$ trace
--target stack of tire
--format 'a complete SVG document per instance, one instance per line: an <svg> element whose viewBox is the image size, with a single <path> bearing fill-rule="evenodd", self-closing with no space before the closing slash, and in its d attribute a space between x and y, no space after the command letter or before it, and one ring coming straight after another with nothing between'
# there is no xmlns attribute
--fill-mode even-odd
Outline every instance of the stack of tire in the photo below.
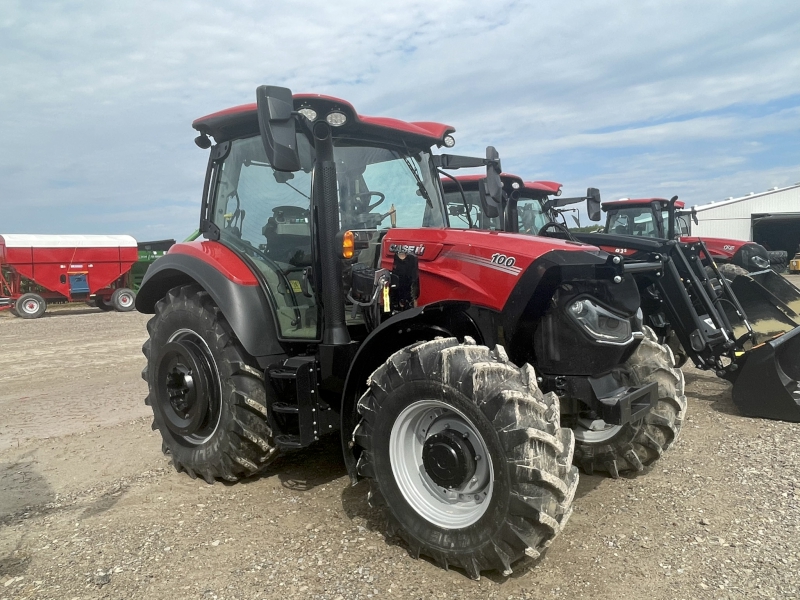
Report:
<svg viewBox="0 0 800 600"><path fill-rule="evenodd" d="M785 251L770 251L768 252L770 263L771 268L778 273L782 273L787 270L788 260L788 253Z"/></svg>

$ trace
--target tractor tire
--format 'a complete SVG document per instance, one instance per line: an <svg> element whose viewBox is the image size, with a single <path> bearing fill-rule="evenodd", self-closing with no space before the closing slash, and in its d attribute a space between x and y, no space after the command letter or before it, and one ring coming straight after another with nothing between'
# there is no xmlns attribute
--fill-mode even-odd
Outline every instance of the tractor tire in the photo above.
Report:
<svg viewBox="0 0 800 600"><path fill-rule="evenodd" d="M559 400L555 394L541 394L531 365L519 368L510 363L503 348L478 346L470 339L462 345L453 337L414 344L392 355L369 379L369 387L357 404L361 419L352 436L361 451L357 465L358 473L370 481L369 504L384 511L390 535L398 534L407 545L412 556L427 555L447 570L451 565L463 568L472 579L479 579L481 571L496 569L508 576L512 564L524 555L538 557L567 523L579 475L572 463L574 440L571 430L559 427Z"/></svg>
<svg viewBox="0 0 800 600"><path fill-rule="evenodd" d="M115 310L113 305L102 297L95 297L94 303L95 307L99 308L102 311L106 312L110 311Z"/></svg>
<svg viewBox="0 0 800 600"><path fill-rule="evenodd" d="M789 259L787 251L768 251L769 260L772 269L779 273L781 273L785 271L787 267Z"/></svg>
<svg viewBox="0 0 800 600"><path fill-rule="evenodd" d="M19 297L15 304L14 312L17 316L26 319L33 319L41 317L46 312L47 304L43 297L34 293L26 293Z"/></svg>
<svg viewBox="0 0 800 600"><path fill-rule="evenodd" d="M657 337L650 327L644 327L645 337L625 364L630 385L643 385L654 381L658 382L659 398L655 406L639 421L619 426L608 425L598 430L578 426L575 430L576 444L574 461L586 473L604 472L615 478L627 471L642 471L672 446L679 436L687 410L687 403L684 393L684 378L682 372L674 367L675 361L670 347L658 343Z"/></svg>
<svg viewBox="0 0 800 600"><path fill-rule="evenodd" d="M110 300L111 307L118 312L129 312L135 310L135 302L136 294L131 289L125 288L118 288L112 294Z"/></svg>
<svg viewBox="0 0 800 600"><path fill-rule="evenodd" d="M267 405L264 375L240 344L222 313L207 293L194 284L171 289L155 306L155 315L147 324L149 336L142 349L148 361L142 373L150 391L145 401L154 411L153 429L162 435L162 450L169 455L176 470L187 473L193 479L200 475L209 484L218 478L233 482L255 474L278 455L267 419Z"/></svg>

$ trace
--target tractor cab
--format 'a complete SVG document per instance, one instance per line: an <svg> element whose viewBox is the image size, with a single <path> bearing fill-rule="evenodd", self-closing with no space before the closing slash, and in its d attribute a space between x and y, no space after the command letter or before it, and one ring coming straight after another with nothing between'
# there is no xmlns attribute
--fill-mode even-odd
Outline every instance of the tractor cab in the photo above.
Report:
<svg viewBox="0 0 800 600"><path fill-rule="evenodd" d="M450 218L450 227L496 230L533 235L544 235L569 239L566 222L564 216L566 212L576 210L564 207L586 200L591 220L599 219L600 201L599 191L594 188L588 188L586 196L571 198L561 198L562 184L552 181L525 181L517 175L501 173L503 195L501 215L491 219L486 219L478 203L480 182L484 179L482 175L457 176L450 179L442 179L445 200Z"/></svg>
<svg viewBox="0 0 800 600"><path fill-rule="evenodd" d="M492 217L487 215L479 186L486 176L482 174L464 175L453 177L444 172L442 183L444 195L444 200L451 228L491 230L496 231L502 230L502 218L500 213L504 211L509 199L514 192L522 187L523 183L519 177L506 173L500 174L503 195L502 200L502 210Z"/></svg>
<svg viewBox="0 0 800 600"><path fill-rule="evenodd" d="M326 96L297 94L292 96L268 86L257 95L258 103L235 107L197 119L192 125L200 134L195 141L201 148L212 148L200 229L206 238L218 242L245 258L268 293L278 340L318 342L341 346L349 343L353 335L361 338L376 325L377 314L348 308L363 301L365 290L352 289L351 276L359 284L364 265L374 269L380 256L381 242L389 229L442 229L449 224L436 168L447 167L499 165L499 160L474 159L441 165L449 156L433 156L431 148L453 145L452 126L428 122L409 123L393 119L359 115L349 102Z"/></svg>
<svg viewBox="0 0 800 600"><path fill-rule="evenodd" d="M660 198L650 199L623 199L603 203L602 208L607 214L604 233L608 234L655 238L664 239L669 237L669 225L670 219L669 200ZM676 200L673 224L674 235L687 236L691 234L690 213L683 211L684 202Z"/></svg>

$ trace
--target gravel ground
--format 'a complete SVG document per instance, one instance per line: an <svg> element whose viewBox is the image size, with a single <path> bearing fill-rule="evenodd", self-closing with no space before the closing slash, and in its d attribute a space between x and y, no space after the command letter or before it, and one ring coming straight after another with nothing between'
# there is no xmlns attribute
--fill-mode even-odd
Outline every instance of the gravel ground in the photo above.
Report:
<svg viewBox="0 0 800 600"><path fill-rule="evenodd" d="M518 562L510 578L492 574L475 583L458 570L445 572L427 561L411 559L399 540L384 537L375 512L367 506L365 486L349 487L337 438L324 439L318 446L281 458L259 477L234 485L208 485L176 473L160 451L160 440L151 430L139 375L145 316L84 310L59 311L37 321L0 317L0 410L0 598L183 598L236 599L265 598L580 598L615 599L790 598L799 596L800 538L799 425L742 418L730 401L730 385L706 373L686 368L689 416L680 442L646 474L617 480L583 475L569 526L541 559ZM104 356L95 345L98 340L109 340L113 349Z"/></svg>

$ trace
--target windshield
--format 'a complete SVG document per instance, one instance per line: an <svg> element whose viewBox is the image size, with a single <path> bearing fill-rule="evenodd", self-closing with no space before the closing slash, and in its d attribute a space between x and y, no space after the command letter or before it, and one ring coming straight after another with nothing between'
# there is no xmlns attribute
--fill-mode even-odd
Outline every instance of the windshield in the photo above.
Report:
<svg viewBox="0 0 800 600"><path fill-rule="evenodd" d="M642 207L634 207L609 210L607 232L611 234L657 238L663 237L656 224L650 205Z"/></svg>
<svg viewBox="0 0 800 600"><path fill-rule="evenodd" d="M474 229L497 230L499 227L499 217L491 218L486 217L481 210L480 195L479 191L475 190L464 191L464 197L459 190L451 191L445 193L445 203L449 219L449 226L452 228L462 228L466 229L470 227L470 220ZM466 199L466 207L463 200Z"/></svg>
<svg viewBox="0 0 800 600"><path fill-rule="evenodd" d="M666 232L662 232L653 218L652 207L644 206L608 210L608 225L607 232L612 234L641 236L642 237L662 238L666 236ZM690 235L689 216L676 216L675 227L675 235ZM662 223L666 226L669 222L669 212L665 208L661 213Z"/></svg>
<svg viewBox="0 0 800 600"><path fill-rule="evenodd" d="M341 224L342 229L374 229L392 227L414 228L423 227L444 227L444 219L438 181L434 179L430 161L430 154L426 151L410 152L396 148L369 146L359 140L334 140L334 157L336 162Z"/></svg>
<svg viewBox="0 0 800 600"><path fill-rule="evenodd" d="M518 222L518 231L521 233L536 235L545 224L549 222L549 219L543 210L541 200L525 198L521 198L518 202L517 206Z"/></svg>

